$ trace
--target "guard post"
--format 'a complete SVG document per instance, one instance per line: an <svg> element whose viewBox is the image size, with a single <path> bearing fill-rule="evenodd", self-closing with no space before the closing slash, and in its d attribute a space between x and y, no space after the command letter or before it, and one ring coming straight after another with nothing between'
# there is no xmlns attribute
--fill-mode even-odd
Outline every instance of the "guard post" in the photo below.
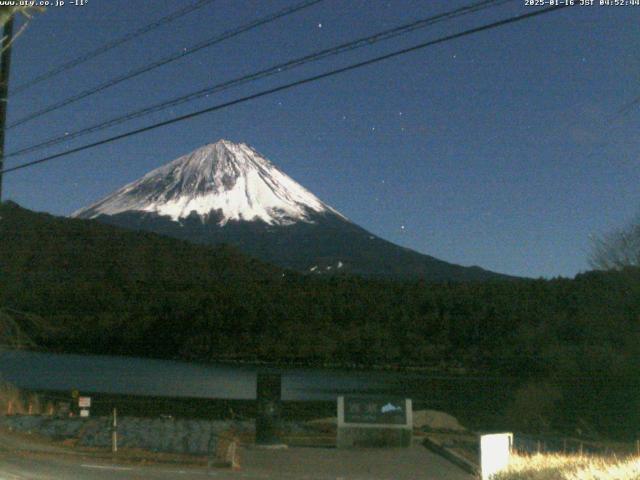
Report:
<svg viewBox="0 0 640 480"><path fill-rule="evenodd" d="M486 434L480 436L480 458L481 480L489 480L496 474L504 470L508 467L513 445L513 433L496 433L494 434Z"/></svg>

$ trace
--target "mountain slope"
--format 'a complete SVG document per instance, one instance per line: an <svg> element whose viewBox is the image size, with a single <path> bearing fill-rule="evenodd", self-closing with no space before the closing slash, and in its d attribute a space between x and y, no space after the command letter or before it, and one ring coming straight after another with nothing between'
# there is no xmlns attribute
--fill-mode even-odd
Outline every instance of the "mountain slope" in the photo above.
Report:
<svg viewBox="0 0 640 480"><path fill-rule="evenodd" d="M319 277L294 273L251 260L228 247L212 248L144 232L133 232L94 222L34 213L9 203L0 204L0 328L8 332L4 338L16 339L15 324L1 317L8 311L24 333L40 346L71 353L116 354L215 361L235 359L310 365L353 366L430 367L430 373L468 368L479 381L488 377L507 378L509 388L522 379L521 398L533 391L537 396L560 392L565 401L555 403L549 418L569 419L560 426L591 425L597 430L635 438L640 420L640 379L636 362L640 353L640 269L582 274L573 279L526 280L428 285L423 282L400 282L344 276ZM462 410L476 412L481 407L492 419L505 400L491 391L487 402L478 403L476 386L472 388L470 404L459 405L459 395L451 399ZM541 417L522 402L523 425L538 425ZM433 398L431 383L415 379L425 385L424 398ZM515 420L520 412L512 410Z"/></svg>
<svg viewBox="0 0 640 480"><path fill-rule="evenodd" d="M149 231L201 244L229 243L248 254L283 267L314 274L340 272L379 277L402 278L423 278L430 281L477 281L507 277L475 267L465 267L445 262L393 244L374 235L349 220L275 167L271 162L247 145L221 140L217 143L208 145L150 172L142 178L127 185L95 204L74 213L73 217L90 218L129 229Z"/></svg>
<svg viewBox="0 0 640 480"><path fill-rule="evenodd" d="M140 179L125 186L92 206L76 212L71 216L83 218L94 218L100 215L113 215L128 211L149 212L178 221L195 213L205 219L213 215L218 225L223 226L230 221L260 221L269 225L287 225L300 221L308 221L311 213L319 214L330 213L340 215L275 167L271 162L246 145L222 140L214 144L206 145L192 152L148 173Z"/></svg>

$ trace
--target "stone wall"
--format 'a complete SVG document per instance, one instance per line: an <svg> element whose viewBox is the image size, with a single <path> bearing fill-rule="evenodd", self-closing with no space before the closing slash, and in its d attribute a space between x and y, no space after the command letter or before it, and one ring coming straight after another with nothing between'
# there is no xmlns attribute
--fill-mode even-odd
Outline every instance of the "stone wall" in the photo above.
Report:
<svg viewBox="0 0 640 480"><path fill-rule="evenodd" d="M206 454L216 446L218 435L232 431L243 437L252 437L256 431L253 420L235 421L219 420L215 421L162 418L125 417L118 417L118 448L139 448L153 451L202 455ZM109 417L71 418L57 418L46 416L15 415L0 417L0 426L21 432L34 433L56 440L76 439L78 446L111 448L111 421ZM281 426L283 434L311 432L313 428L297 422L287 422Z"/></svg>
<svg viewBox="0 0 640 480"><path fill-rule="evenodd" d="M252 433L254 423L249 421L241 422L168 419L157 418L153 419L130 417L118 418L118 448L139 448L154 451L203 455L215 448L218 434L232 430L239 433ZM109 418L79 418L59 419L43 416L11 416L0 419L0 424L14 430L39 434L55 440L76 439L79 446L109 448L111 444L111 423Z"/></svg>

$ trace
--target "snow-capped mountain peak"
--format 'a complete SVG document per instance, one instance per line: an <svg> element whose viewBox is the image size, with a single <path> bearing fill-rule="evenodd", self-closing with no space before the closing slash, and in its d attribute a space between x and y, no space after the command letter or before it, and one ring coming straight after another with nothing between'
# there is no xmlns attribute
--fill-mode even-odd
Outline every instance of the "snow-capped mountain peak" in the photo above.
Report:
<svg viewBox="0 0 640 480"><path fill-rule="evenodd" d="M271 225L288 225L299 221L312 222L313 214L333 213L342 216L280 170L254 149L245 144L220 140L215 143L206 145L150 172L89 207L77 211L71 216L85 218L93 218L103 215L114 215L128 211L147 212L170 217L175 221L196 214L205 219L214 212L219 224L223 225L230 221L262 221Z"/></svg>

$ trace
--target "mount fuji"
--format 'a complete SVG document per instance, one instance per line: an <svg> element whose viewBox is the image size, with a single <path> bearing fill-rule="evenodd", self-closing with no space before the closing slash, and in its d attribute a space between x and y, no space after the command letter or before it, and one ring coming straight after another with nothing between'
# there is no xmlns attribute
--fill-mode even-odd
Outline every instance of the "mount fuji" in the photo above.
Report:
<svg viewBox="0 0 640 480"><path fill-rule="evenodd" d="M227 243L235 246L245 253L280 266L312 274L343 272L367 276L401 278L422 278L428 281L476 281L508 277L479 268L454 265L383 240L355 224L285 174L254 149L245 144L221 140L196 150L148 173L141 178L123 187L94 204L73 213L72 217L91 219L130 229L149 231L201 244Z"/></svg>

